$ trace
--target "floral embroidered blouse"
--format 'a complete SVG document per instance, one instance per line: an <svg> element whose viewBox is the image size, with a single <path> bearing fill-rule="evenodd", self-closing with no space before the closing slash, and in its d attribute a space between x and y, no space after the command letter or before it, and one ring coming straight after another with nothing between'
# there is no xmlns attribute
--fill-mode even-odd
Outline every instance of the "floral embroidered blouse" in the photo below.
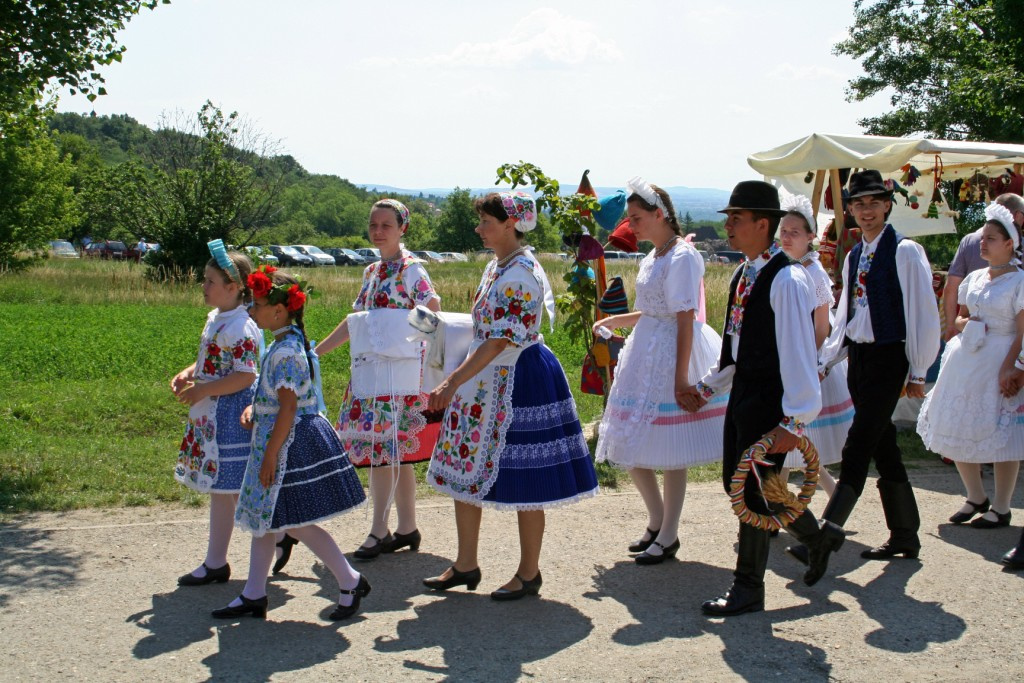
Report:
<svg viewBox="0 0 1024 683"><path fill-rule="evenodd" d="M516 346L530 345L538 341L543 305L543 279L539 271L540 265L529 256L522 254L500 269L497 260L492 260L485 270L474 297L472 313L474 322L474 338L478 343L494 337L503 337Z"/></svg>
<svg viewBox="0 0 1024 683"><path fill-rule="evenodd" d="M257 373L257 359L260 346L261 332L244 307L240 306L234 309L222 312L218 309L213 309L208 315L202 335L194 376L196 382L208 382L223 378L234 372Z"/></svg>
<svg viewBox="0 0 1024 683"><path fill-rule="evenodd" d="M370 265L364 270L362 286L353 305L353 311L364 311L384 308L403 309L411 309L418 305L426 305L432 299L440 300L421 261L403 248L401 258L393 261L382 261Z"/></svg>

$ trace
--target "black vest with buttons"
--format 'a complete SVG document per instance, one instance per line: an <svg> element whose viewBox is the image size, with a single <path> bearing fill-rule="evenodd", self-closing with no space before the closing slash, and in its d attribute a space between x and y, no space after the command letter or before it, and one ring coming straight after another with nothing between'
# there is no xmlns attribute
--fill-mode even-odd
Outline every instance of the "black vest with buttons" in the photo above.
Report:
<svg viewBox="0 0 1024 683"><path fill-rule="evenodd" d="M906 324L902 292L898 276L896 261L897 245L905 238L888 224L881 235L865 280L868 299L868 307L875 344L903 342L906 338ZM847 299L847 320L852 321L857 311L855 303L858 273L863 241L859 241L851 250L849 258L851 286ZM846 338L844 344L850 341Z"/></svg>
<svg viewBox="0 0 1024 683"><path fill-rule="evenodd" d="M775 381L781 385L780 363L775 330L775 316L770 301L771 285L781 269L797 265L781 250L761 268L752 287L744 312L738 350L738 361L732 357L732 345L728 334L723 341L719 365L720 370L732 364L736 366L736 378L742 380ZM732 309L743 268L739 267L731 281L726 317L727 321Z"/></svg>

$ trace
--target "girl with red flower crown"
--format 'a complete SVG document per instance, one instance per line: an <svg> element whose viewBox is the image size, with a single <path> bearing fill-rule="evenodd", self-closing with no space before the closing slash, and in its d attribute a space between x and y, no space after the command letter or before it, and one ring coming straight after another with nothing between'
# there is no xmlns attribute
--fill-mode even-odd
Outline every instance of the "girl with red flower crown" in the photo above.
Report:
<svg viewBox="0 0 1024 683"><path fill-rule="evenodd" d="M180 402L191 406L175 469L175 478L189 488L210 494L209 535L205 559L197 568L179 578L179 585L190 586L227 581L230 574L227 553L232 532L235 507L248 455L249 434L240 427L240 414L252 401L262 335L242 304L250 298L245 282L253 266L244 254L225 251L219 241L210 245L214 256L205 267L203 287L204 302L211 307L202 335L196 362L175 375L169 386Z"/></svg>
<svg viewBox="0 0 1024 683"><path fill-rule="evenodd" d="M319 412L322 398L316 384L316 359L306 339L303 320L307 289L290 276L264 268L249 277L249 287L264 296L255 296L249 314L261 329L273 331L274 341L261 360L261 372L251 406L241 415L241 424L253 432L234 523L252 534L248 579L239 598L212 613L215 618L234 619L248 614L264 619L268 608L266 582L274 558L276 534L287 530L292 538L305 544L334 575L340 588L338 603L329 618L333 620L346 619L358 611L360 600L370 592L369 582L352 568L330 535L316 524L364 504L364 490L329 421Z"/></svg>
<svg viewBox="0 0 1024 683"><path fill-rule="evenodd" d="M436 294L422 262L404 249L401 240L409 227L410 213L404 205L391 198L374 203L369 218L369 239L380 252L381 260L368 266L364 272L362 286L353 306L354 317L347 317L316 348L321 357L352 338L352 379L346 388L336 427L338 433L353 464L359 467L371 467L370 486L374 509L373 520L367 539L354 553L355 557L366 560L406 547L417 550L421 541L415 514L416 481L412 463L429 460L437 436L439 423L425 415L428 398L421 390L422 354L402 361L384 359L366 351L369 316L377 316L376 328L397 344L406 345L405 339L411 331L404 315L392 317L375 311L407 310L423 305L435 312L440 310L440 297ZM404 374L407 378L400 393L393 384L382 391L380 381L364 383L359 379L373 367L376 378L387 377L389 382ZM397 526L393 535L389 529L390 506L393 499L397 510ZM379 323L386 317L396 326L384 326Z"/></svg>

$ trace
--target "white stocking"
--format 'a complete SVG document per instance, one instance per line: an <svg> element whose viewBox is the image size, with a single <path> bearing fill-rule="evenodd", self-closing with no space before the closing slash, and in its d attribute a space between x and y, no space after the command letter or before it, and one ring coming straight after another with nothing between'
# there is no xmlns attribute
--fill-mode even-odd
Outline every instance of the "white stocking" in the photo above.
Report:
<svg viewBox="0 0 1024 683"><path fill-rule="evenodd" d="M657 537L657 542L666 547L676 542L678 538L678 528L686 492L687 482L687 469L667 470L663 472L664 486L664 493L663 516L660 532ZM663 551L657 546L652 544L646 552L652 555L660 555Z"/></svg>
<svg viewBox="0 0 1024 683"><path fill-rule="evenodd" d="M642 497L648 512L648 528L657 531L661 529L665 510L655 472L649 469L639 468L634 468L629 470L630 477ZM642 540L649 540L649 534L645 531Z"/></svg>
<svg viewBox="0 0 1024 683"><path fill-rule="evenodd" d="M980 504L987 499L982 481L980 464L955 461L956 467L966 488L967 501ZM960 510L960 512L969 513L973 511L974 507L965 502L964 506Z"/></svg>
<svg viewBox="0 0 1024 683"><path fill-rule="evenodd" d="M262 536L253 536L250 548L250 557L249 572L246 583L242 591L242 595L251 600L260 599L266 595L266 583L274 559L275 539L275 534L269 533ZM237 599L228 606L238 606L242 602Z"/></svg>
<svg viewBox="0 0 1024 683"><path fill-rule="evenodd" d="M411 464L400 465L400 472L395 497L395 502L398 519L396 532L402 534L409 534L417 529L416 510L416 481L415 470Z"/></svg>
<svg viewBox="0 0 1024 683"><path fill-rule="evenodd" d="M217 570L227 564L227 554L234 526L234 516L237 499L237 494L223 493L213 493L210 497L208 549L204 562L206 567ZM192 575L200 578L206 576L206 569L201 565L192 571Z"/></svg>
<svg viewBox="0 0 1024 683"><path fill-rule="evenodd" d="M370 534L382 539L386 536L389 530L389 522L391 502L395 495L396 480L400 468L389 465L371 468L370 473L370 490L372 498L372 507L373 517ZM365 547L373 547L378 542L371 538L367 538L363 545Z"/></svg>
<svg viewBox="0 0 1024 683"><path fill-rule="evenodd" d="M1020 461L993 462L994 474L994 486L995 490L991 507L995 511L1005 515L1010 510L1011 500L1015 487L1019 469ZM992 521L996 521L993 517Z"/></svg>
<svg viewBox="0 0 1024 683"><path fill-rule="evenodd" d="M360 575L351 566L329 533L316 525L311 525L298 528L290 529L289 534L304 544L325 564L335 577L340 588L347 590L355 588L359 581ZM352 595L342 594L339 598L339 605L348 606L352 601Z"/></svg>

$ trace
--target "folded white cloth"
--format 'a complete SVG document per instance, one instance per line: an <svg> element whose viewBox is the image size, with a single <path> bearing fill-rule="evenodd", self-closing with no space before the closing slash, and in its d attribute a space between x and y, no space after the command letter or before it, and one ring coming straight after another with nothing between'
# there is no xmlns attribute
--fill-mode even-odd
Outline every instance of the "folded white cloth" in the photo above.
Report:
<svg viewBox="0 0 1024 683"><path fill-rule="evenodd" d="M964 348L971 352L976 352L984 345L986 332L986 327L985 323L977 320L969 320L965 326L961 336L961 343Z"/></svg>
<svg viewBox="0 0 1024 683"><path fill-rule="evenodd" d="M399 396L416 395L421 393L422 343L409 341L408 309L377 309L353 313L348 316L352 362L351 384L353 394L358 398L378 396Z"/></svg>

